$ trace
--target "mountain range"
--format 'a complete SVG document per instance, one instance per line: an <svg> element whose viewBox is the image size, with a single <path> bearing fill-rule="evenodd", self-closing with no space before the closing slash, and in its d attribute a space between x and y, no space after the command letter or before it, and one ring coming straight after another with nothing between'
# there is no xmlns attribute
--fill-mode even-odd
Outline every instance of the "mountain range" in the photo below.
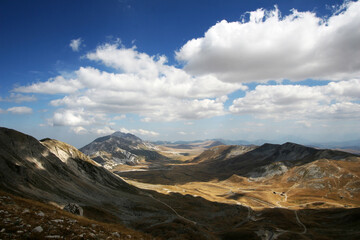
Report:
<svg viewBox="0 0 360 240"><path fill-rule="evenodd" d="M11 129L0 128L0 191L1 195L0 204L0 239L11 239L31 236L42 239L53 236L54 230L51 224L42 224L41 229L31 223L19 224L19 216L24 221L32 216L42 221L44 213L30 209L41 208L47 215L58 214L58 219L53 215L51 222L67 219L61 209L70 203L79 205L83 210L85 219L92 219L97 221L95 225L87 225L85 234L74 237L75 231L70 228L56 231L64 234L61 238L76 238L96 239L95 230L106 222L116 224L119 229L131 228L141 233L133 234L134 238L185 239L360 239L360 213L360 157L355 154L334 150L313 148L293 143L275 144L264 144L259 146L220 145L215 141L204 144L182 144L166 148L145 142L134 135L118 132L95 140L80 151L72 146L57 140L47 138L40 141L30 136ZM170 158L186 151L195 155L185 161ZM120 239L124 236L121 232L117 234L106 231L109 238ZM194 152L194 148L205 149L200 155ZM127 166L127 170L123 172L119 166ZM174 153L168 153L172 148Z"/></svg>
<svg viewBox="0 0 360 240"><path fill-rule="evenodd" d="M324 142L320 143L303 139L298 139L293 136L289 136L284 139L297 139L296 143L297 142L310 147L319 148L339 149L348 151L352 151L358 154L360 153L360 139L358 139L347 141L334 141ZM155 141L151 143L158 145L174 145L181 144L186 145L199 143L207 141L215 141L221 143L221 145L255 145L259 146L269 142L276 143L284 142L281 140L271 140L259 139L251 141L247 140L233 140L217 138L215 139L198 140L188 141L173 141L175 142L167 141Z"/></svg>

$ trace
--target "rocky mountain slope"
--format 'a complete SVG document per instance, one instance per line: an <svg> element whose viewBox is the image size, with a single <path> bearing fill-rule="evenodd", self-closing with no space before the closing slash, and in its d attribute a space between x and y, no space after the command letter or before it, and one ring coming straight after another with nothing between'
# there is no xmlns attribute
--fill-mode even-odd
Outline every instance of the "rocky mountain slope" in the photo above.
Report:
<svg viewBox="0 0 360 240"><path fill-rule="evenodd" d="M204 163L202 167L216 170L219 174L223 172L225 177L234 174L242 176L254 178L269 177L285 173L288 169L321 159L338 160L350 160L357 157L356 155L349 153L339 151L324 149L317 149L300 145L298 144L288 142L281 145L277 144L265 144L251 151L246 152L230 158L222 158L210 163Z"/></svg>
<svg viewBox="0 0 360 240"><path fill-rule="evenodd" d="M86 155L74 147L66 143L53 139L46 138L39 141L43 144L43 145L47 147L51 152L64 162L66 163L69 159L81 159L96 166L100 166L101 165L91 159Z"/></svg>
<svg viewBox="0 0 360 240"><path fill-rule="evenodd" d="M353 158L346 160L337 160L321 159L299 166L294 167L284 174L265 181L264 182L280 186L280 183L284 189L288 189L284 195L287 201L285 205L290 204L305 204L302 206L310 207L314 204L320 207L327 207L330 205L348 207L360 205L360 158Z"/></svg>
<svg viewBox="0 0 360 240"><path fill-rule="evenodd" d="M253 150L257 148L257 146L250 146L230 145L218 145L220 146L212 147L205 151L191 161L189 162L194 163L198 163L202 162L203 163L205 162L220 161L229 159L233 157L241 155L245 153Z"/></svg>
<svg viewBox="0 0 360 240"><path fill-rule="evenodd" d="M106 168L110 170L114 168L120 164L137 165L138 164L155 163L159 161L165 161L170 160L157 152L156 146L141 140L141 139L132 134L128 133L123 133L118 131L110 135L98 138L89 144L81 148L80 147L80 151L87 155L92 159Z"/></svg>
<svg viewBox="0 0 360 240"><path fill-rule="evenodd" d="M136 193L136 189L122 180L96 164L90 159L73 147L61 142L47 139L41 142L32 137L10 129L0 128L0 187L8 191L45 200L50 200L64 203L73 200L75 200L83 204L90 202L94 203L104 201L115 191L120 191L129 193Z"/></svg>

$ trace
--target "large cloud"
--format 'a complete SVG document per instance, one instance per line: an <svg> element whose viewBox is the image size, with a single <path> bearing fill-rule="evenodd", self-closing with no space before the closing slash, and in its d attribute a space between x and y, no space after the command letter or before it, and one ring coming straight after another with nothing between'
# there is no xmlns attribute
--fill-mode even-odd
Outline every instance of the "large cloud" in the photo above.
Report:
<svg viewBox="0 0 360 240"><path fill-rule="evenodd" d="M321 119L325 120L332 119L360 119L360 79L353 79L348 81L331 82L324 86L279 85L259 85L253 90L246 93L245 97L241 98L235 99L229 109L233 114L250 114L261 118L294 119Z"/></svg>
<svg viewBox="0 0 360 240"><path fill-rule="evenodd" d="M190 40L176 53L177 59L185 63L185 70L198 76L205 74L213 74L224 81L233 82L246 82L288 79L293 80L301 80L309 78L331 80L342 80L359 76L360 72L360 2L346 2L341 10L326 19L319 18L313 12L299 12L293 9L291 14L281 17L278 9L267 11L260 9L250 12L249 21L228 22L224 20L212 27L205 33L204 37Z"/></svg>
<svg viewBox="0 0 360 240"><path fill-rule="evenodd" d="M94 114L85 112L84 109L77 108L79 109L60 109L55 112L53 118L49 120L49 124L55 126L73 126L88 125L95 124L96 122Z"/></svg>
<svg viewBox="0 0 360 240"><path fill-rule="evenodd" d="M165 56L155 57L139 52L134 48L126 48L117 44L104 44L85 56L89 59L96 61L114 69L114 72L107 72L91 67L81 67L72 74L73 78L66 79L62 75L44 82L34 83L28 86L19 86L13 91L29 93L29 92L51 94L64 93L64 97L51 101L51 106L60 107L49 122L53 125L59 125L80 126L93 124L97 122L96 118L100 114L116 113L120 114L133 113L141 115L144 121L158 120L163 121L170 121L186 119L195 119L206 118L225 114L224 103L227 99L226 95L240 89L245 91L246 87L238 83L225 83L210 74L199 77L193 77L181 69L166 64Z"/></svg>

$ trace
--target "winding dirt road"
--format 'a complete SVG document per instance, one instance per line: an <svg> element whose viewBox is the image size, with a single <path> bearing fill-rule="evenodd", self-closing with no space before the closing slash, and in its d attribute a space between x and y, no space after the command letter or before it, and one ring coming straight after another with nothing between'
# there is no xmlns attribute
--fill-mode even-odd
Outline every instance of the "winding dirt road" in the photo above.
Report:
<svg viewBox="0 0 360 240"><path fill-rule="evenodd" d="M180 218L193 224L195 225L199 224L197 222L193 221L182 216L174 209L171 206L164 202L154 197L153 195L145 193L145 194L143 195L148 196L155 200L155 201L159 201L157 202L161 203L167 207L175 213L177 217L178 216Z"/></svg>
<svg viewBox="0 0 360 240"><path fill-rule="evenodd" d="M304 228L303 232L299 233L301 234L305 234L307 232L307 228L306 227L300 220L297 213L297 210L295 210L295 213L296 219L299 225L300 225Z"/></svg>

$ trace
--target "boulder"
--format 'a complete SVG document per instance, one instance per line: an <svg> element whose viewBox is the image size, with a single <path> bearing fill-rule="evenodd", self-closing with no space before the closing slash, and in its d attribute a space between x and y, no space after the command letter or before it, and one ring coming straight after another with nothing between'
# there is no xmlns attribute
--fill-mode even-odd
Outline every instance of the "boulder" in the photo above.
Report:
<svg viewBox="0 0 360 240"><path fill-rule="evenodd" d="M68 203L68 204L64 206L63 210L67 211L73 214L83 216L83 211L82 206L81 208L78 204L74 203Z"/></svg>
<svg viewBox="0 0 360 240"><path fill-rule="evenodd" d="M40 226L35 227L32 231L33 232L39 233L43 232L43 228Z"/></svg>

